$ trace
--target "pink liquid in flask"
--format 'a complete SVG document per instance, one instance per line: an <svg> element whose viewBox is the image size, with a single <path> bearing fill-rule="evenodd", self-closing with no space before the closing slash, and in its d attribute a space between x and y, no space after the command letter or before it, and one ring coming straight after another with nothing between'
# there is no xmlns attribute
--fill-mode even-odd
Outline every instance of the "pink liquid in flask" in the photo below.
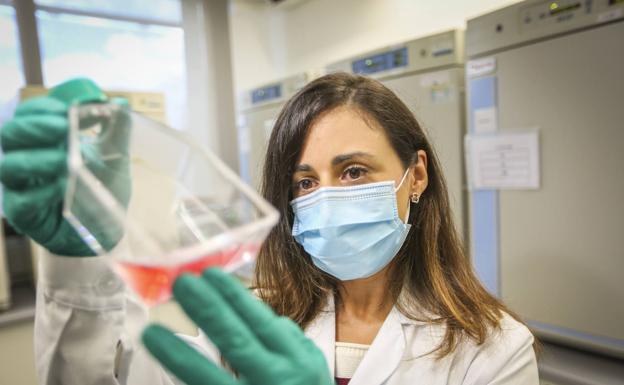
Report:
<svg viewBox="0 0 624 385"><path fill-rule="evenodd" d="M116 261L116 270L124 280L143 300L147 305L152 306L167 301L171 296L172 285L177 277L184 273L191 273L199 276L206 268L215 267L227 268L244 260L249 261L255 258L260 246L253 244L245 244L236 247L206 255L178 265L149 265L133 263L128 261Z"/></svg>

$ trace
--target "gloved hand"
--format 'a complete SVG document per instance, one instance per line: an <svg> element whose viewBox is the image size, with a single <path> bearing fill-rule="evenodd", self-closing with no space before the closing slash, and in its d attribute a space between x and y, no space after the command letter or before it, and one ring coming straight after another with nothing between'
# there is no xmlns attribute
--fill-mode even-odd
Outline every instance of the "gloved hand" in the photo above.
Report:
<svg viewBox="0 0 624 385"><path fill-rule="evenodd" d="M78 234L62 214L64 197L67 183L67 160L68 110L71 105L107 101L106 96L94 83L86 79L76 79L57 86L50 91L49 96L34 98L21 103L17 108L13 118L2 127L1 142L4 157L0 165L0 177L4 190L4 213L9 223L18 231L30 237L53 253L70 256L90 256L95 255L94 251L84 243ZM94 174L115 192L125 204L129 198L129 174L127 162L112 163L99 161L97 143L84 146L81 151L85 159L90 159ZM127 119L123 119L116 124L124 125L125 137L117 139L127 141L127 133L130 123L126 101L125 107ZM114 240L107 229L107 237L99 242L111 247L121 238L119 233Z"/></svg>
<svg viewBox="0 0 624 385"><path fill-rule="evenodd" d="M207 269L201 277L182 275L176 281L173 288L174 296L188 315L210 338L230 365L241 375L238 380L206 358L162 326L154 325L148 326L143 333L143 342L151 353L173 374L188 385L238 385L242 384L265 385L334 385L324 355L294 322L284 317L279 317L232 278L218 269Z"/></svg>

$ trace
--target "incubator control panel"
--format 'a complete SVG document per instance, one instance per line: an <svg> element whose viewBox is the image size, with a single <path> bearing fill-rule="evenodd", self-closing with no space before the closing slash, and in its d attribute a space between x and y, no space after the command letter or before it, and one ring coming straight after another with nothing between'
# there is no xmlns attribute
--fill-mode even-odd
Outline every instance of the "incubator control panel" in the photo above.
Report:
<svg viewBox="0 0 624 385"><path fill-rule="evenodd" d="M262 102L266 102L277 99L280 99L282 94L282 84L278 84L274 85L265 86L260 88L257 88L251 91L251 96L252 104L257 104Z"/></svg>
<svg viewBox="0 0 624 385"><path fill-rule="evenodd" d="M462 64L464 59L463 50L463 30L454 30L413 40L397 45L389 46L364 53L332 64L327 67L327 72L345 72L365 75L377 78L402 75L406 73L429 70L442 67Z"/></svg>
<svg viewBox="0 0 624 385"><path fill-rule="evenodd" d="M273 82L262 85L239 94L238 105L239 111L244 111L253 108L283 103L292 96L300 89L309 82L324 74L324 70L317 69L313 69L298 74L273 81Z"/></svg>
<svg viewBox="0 0 624 385"><path fill-rule="evenodd" d="M500 49L514 45L524 44L551 36L567 33L601 24L620 21L624 20L624 0L564 0L550 1L539 0L537 1L527 1L512 5L489 14L472 19L467 21L466 44L466 55L471 58L493 53Z"/></svg>
<svg viewBox="0 0 624 385"><path fill-rule="evenodd" d="M358 74L370 74L402 67L406 66L408 64L407 47L403 47L368 57L356 60L352 62L352 72Z"/></svg>

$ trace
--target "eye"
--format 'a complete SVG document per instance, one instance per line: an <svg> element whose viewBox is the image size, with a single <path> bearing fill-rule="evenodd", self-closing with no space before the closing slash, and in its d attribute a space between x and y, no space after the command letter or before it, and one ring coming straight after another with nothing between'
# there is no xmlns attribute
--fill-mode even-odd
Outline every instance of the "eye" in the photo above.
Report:
<svg viewBox="0 0 624 385"><path fill-rule="evenodd" d="M303 193L308 192L313 189L314 189L316 184L315 181L309 178L304 178L294 184L294 187L295 193Z"/></svg>
<svg viewBox="0 0 624 385"><path fill-rule="evenodd" d="M368 171L367 169L361 166L351 166L344 170L342 177L348 180L357 180L365 176Z"/></svg>
<svg viewBox="0 0 624 385"><path fill-rule="evenodd" d="M304 190L312 188L312 181L308 179L305 179L299 182L299 187Z"/></svg>

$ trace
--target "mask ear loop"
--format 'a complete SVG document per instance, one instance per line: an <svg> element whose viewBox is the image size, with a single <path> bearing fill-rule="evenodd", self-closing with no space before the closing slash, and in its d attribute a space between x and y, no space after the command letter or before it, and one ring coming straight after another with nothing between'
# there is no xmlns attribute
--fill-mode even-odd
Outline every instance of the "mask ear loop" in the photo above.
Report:
<svg viewBox="0 0 624 385"><path fill-rule="evenodd" d="M406 178L409 172L410 168L411 167L408 167L405 172L399 184L395 189L395 194L400 189ZM409 223L410 210L411 202L408 202L406 214L404 219L403 220L404 223Z"/></svg>
<svg viewBox="0 0 624 385"><path fill-rule="evenodd" d="M410 169L410 167L408 167L405 172L398 186L396 187L395 188L395 193L400 189L407 176Z"/></svg>

